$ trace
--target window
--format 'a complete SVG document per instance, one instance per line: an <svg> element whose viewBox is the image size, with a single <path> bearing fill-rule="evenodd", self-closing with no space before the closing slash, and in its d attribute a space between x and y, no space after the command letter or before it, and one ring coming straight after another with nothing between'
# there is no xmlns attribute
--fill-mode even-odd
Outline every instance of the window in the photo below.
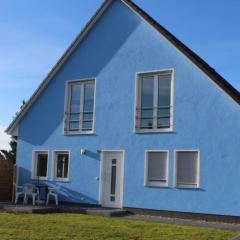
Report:
<svg viewBox="0 0 240 240"><path fill-rule="evenodd" d="M45 180L47 179L48 171L48 151L34 151L33 153L33 157L32 174L32 178L35 179L40 179Z"/></svg>
<svg viewBox="0 0 240 240"><path fill-rule="evenodd" d="M198 188L199 186L199 167L200 163L199 156L199 151L176 151L175 156L175 186L181 188Z"/></svg>
<svg viewBox="0 0 240 240"><path fill-rule="evenodd" d="M53 173L53 178L56 180L68 180L69 176L69 152L65 151L56 151L55 153L54 151L54 156Z"/></svg>
<svg viewBox="0 0 240 240"><path fill-rule="evenodd" d="M87 80L85 81L73 81L68 83L67 100L67 105L65 115L65 133L78 133L82 134L87 133L93 133L94 109L94 102L95 84L95 80Z"/></svg>
<svg viewBox="0 0 240 240"><path fill-rule="evenodd" d="M173 113L172 104L172 71L159 71L161 72L146 73L138 75L137 84L137 91L136 118L135 124L136 131L141 132L157 131L161 131L172 130L172 124L173 120L172 117Z"/></svg>
<svg viewBox="0 0 240 240"><path fill-rule="evenodd" d="M146 152L145 173L145 186L161 187L165 187L168 186L168 151L148 151Z"/></svg>

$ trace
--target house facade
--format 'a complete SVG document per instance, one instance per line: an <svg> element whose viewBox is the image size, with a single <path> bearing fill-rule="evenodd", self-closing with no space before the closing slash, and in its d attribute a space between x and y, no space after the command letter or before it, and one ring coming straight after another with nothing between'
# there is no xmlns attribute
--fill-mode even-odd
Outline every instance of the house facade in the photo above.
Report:
<svg viewBox="0 0 240 240"><path fill-rule="evenodd" d="M17 164L19 168L18 175L18 184L22 184L38 179L50 185L61 185L60 197L62 201L101 205L106 207L121 208L121 207L210 214L240 216L240 134L240 93L201 59L132 2L128 0L106 0L97 12L50 72L33 95L6 130L9 134L18 136Z"/></svg>

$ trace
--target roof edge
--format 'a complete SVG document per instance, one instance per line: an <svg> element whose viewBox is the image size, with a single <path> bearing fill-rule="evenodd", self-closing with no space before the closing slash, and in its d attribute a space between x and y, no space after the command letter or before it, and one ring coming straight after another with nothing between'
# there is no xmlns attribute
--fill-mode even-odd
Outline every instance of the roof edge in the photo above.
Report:
<svg viewBox="0 0 240 240"><path fill-rule="evenodd" d="M148 23L154 28L162 35L181 52L197 66L212 80L232 98L237 103L240 105L240 92L235 88L226 80L193 51L185 45L178 39L156 21L143 10L130 0L120 0L124 3L131 9L138 14ZM48 83L54 76L74 50L81 41L94 25L98 19L104 12L108 7L113 0L105 0L85 26L66 50L44 79L40 84L33 94L19 112L13 120L5 131L6 133L10 135L14 133L18 126L18 123L34 102Z"/></svg>
<svg viewBox="0 0 240 240"><path fill-rule="evenodd" d="M230 96L233 100L240 105L240 92L232 85L218 73L193 51L184 44L166 29L155 20L143 10L133 2L130 0L121 0L125 3L134 11L138 14L147 22L161 34L172 44L189 59L197 66L211 79Z"/></svg>
<svg viewBox="0 0 240 240"><path fill-rule="evenodd" d="M31 106L32 104L37 98L48 83L54 76L56 73L61 67L77 46L91 29L94 25L99 17L103 14L110 4L111 4L112 0L105 0L100 6L95 13L86 24L77 36L70 45L65 51L54 66L52 68L44 79L37 88L29 99L22 108L16 115L5 131L7 134L12 135L15 131L16 133L15 129L17 129L17 125L18 123Z"/></svg>

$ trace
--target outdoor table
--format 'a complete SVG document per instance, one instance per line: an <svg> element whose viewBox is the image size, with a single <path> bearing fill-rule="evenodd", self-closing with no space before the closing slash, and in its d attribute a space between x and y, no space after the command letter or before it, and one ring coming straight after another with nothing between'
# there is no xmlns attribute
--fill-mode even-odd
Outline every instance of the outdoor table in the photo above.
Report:
<svg viewBox="0 0 240 240"><path fill-rule="evenodd" d="M39 197L41 202L41 191L42 189L44 192L44 199L42 199L42 201L46 202L48 190L48 185L44 184L38 184L34 185L39 189Z"/></svg>

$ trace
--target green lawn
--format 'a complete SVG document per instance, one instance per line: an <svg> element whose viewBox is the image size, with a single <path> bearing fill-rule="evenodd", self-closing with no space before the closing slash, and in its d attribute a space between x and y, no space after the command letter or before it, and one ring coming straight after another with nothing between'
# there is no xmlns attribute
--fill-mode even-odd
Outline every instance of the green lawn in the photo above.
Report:
<svg viewBox="0 0 240 240"><path fill-rule="evenodd" d="M216 240L227 239L237 234L238 233L230 230L228 230L183 226L152 223L114 218L107 218L76 214L49 214L43 215L21 214L16 214L0 213L0 240L11 239L37 239L41 240L52 239L57 240L61 239L66 240L73 240L77 239L86 240L105 240L109 239L124 240L138 240L145 239L149 240L153 239L174 240Z"/></svg>

